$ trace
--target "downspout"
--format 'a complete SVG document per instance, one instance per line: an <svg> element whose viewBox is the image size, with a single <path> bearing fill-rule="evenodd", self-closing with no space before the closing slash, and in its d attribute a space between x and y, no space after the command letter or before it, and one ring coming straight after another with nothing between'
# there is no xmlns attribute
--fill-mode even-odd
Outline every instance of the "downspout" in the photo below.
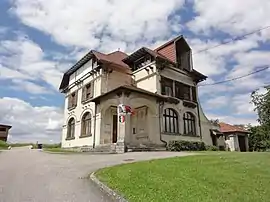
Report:
<svg viewBox="0 0 270 202"><path fill-rule="evenodd" d="M201 125L201 121L200 117L201 119L200 114L200 110L199 109L200 105L197 91L197 85L196 87L196 91L197 97L196 95L197 99L197 105L198 117L200 132L200 137L202 141L202 131Z"/></svg>
<svg viewBox="0 0 270 202"><path fill-rule="evenodd" d="M159 101L159 117L158 115L159 119L159 131L160 141L164 143L166 148L167 148L167 142L162 139L162 133L161 129L162 131L161 124L162 124L161 121L161 115L162 111L161 108L163 104L164 106L164 101L160 102L162 101ZM157 62L156 64L156 71L158 80L160 79L160 75L159 70L157 67ZM159 85L161 83L159 82L155 85ZM160 93L159 91L158 93Z"/></svg>
<svg viewBox="0 0 270 202"><path fill-rule="evenodd" d="M159 101L159 125L160 139L161 142L165 143L165 147L167 148L167 142L162 139L161 126L161 106L164 104Z"/></svg>
<svg viewBox="0 0 270 202"><path fill-rule="evenodd" d="M93 148L95 148L95 144L96 130L96 122L97 108L97 103L95 103L95 114L94 118L95 116L94 121L94 128L93 141Z"/></svg>

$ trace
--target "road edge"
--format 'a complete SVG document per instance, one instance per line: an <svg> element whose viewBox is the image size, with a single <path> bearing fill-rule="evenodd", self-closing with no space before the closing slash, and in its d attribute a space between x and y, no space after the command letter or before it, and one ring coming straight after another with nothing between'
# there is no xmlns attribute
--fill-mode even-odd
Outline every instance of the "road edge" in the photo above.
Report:
<svg viewBox="0 0 270 202"><path fill-rule="evenodd" d="M93 172L89 175L89 179L93 182L104 192L111 197L115 199L120 202L128 202L127 200L113 190L99 180L98 179L95 175L95 172Z"/></svg>

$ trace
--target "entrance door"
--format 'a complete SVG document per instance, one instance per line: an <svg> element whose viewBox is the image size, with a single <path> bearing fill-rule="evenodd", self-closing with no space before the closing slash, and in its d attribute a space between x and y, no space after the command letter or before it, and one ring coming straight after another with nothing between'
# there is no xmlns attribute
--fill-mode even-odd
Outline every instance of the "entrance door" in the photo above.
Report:
<svg viewBox="0 0 270 202"><path fill-rule="evenodd" d="M246 152L246 147L245 136L242 136L238 135L238 139L240 151L242 152Z"/></svg>
<svg viewBox="0 0 270 202"><path fill-rule="evenodd" d="M117 142L117 122L118 120L117 115L113 115L113 127L112 138L112 142L115 143Z"/></svg>

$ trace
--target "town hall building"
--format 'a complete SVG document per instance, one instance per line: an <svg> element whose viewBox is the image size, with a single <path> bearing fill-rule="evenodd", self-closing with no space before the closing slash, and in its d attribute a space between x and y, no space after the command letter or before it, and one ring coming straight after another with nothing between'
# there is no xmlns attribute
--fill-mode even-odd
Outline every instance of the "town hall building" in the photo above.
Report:
<svg viewBox="0 0 270 202"><path fill-rule="evenodd" d="M91 50L70 69L64 73L60 87L60 91L65 94L64 123L62 133L62 148L82 147L102 149L120 153L132 148L165 148L167 143L172 140L202 141L209 145L214 145L211 131L219 129L207 119L203 112L198 99L198 83L204 81L207 77L193 68L192 51L182 35L153 50L143 47L128 55L120 51L106 54ZM132 113L120 117L116 110L120 104L132 108Z"/></svg>

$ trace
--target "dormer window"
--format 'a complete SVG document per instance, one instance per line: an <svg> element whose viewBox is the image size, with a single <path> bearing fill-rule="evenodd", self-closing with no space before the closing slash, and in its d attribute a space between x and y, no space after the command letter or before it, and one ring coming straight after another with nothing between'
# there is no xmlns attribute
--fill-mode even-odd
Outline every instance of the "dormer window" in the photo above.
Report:
<svg viewBox="0 0 270 202"><path fill-rule="evenodd" d="M151 56L149 55L145 55L147 56L144 56L140 58L135 61L134 62L134 67L135 71L137 69L139 69L149 64L153 61Z"/></svg>

